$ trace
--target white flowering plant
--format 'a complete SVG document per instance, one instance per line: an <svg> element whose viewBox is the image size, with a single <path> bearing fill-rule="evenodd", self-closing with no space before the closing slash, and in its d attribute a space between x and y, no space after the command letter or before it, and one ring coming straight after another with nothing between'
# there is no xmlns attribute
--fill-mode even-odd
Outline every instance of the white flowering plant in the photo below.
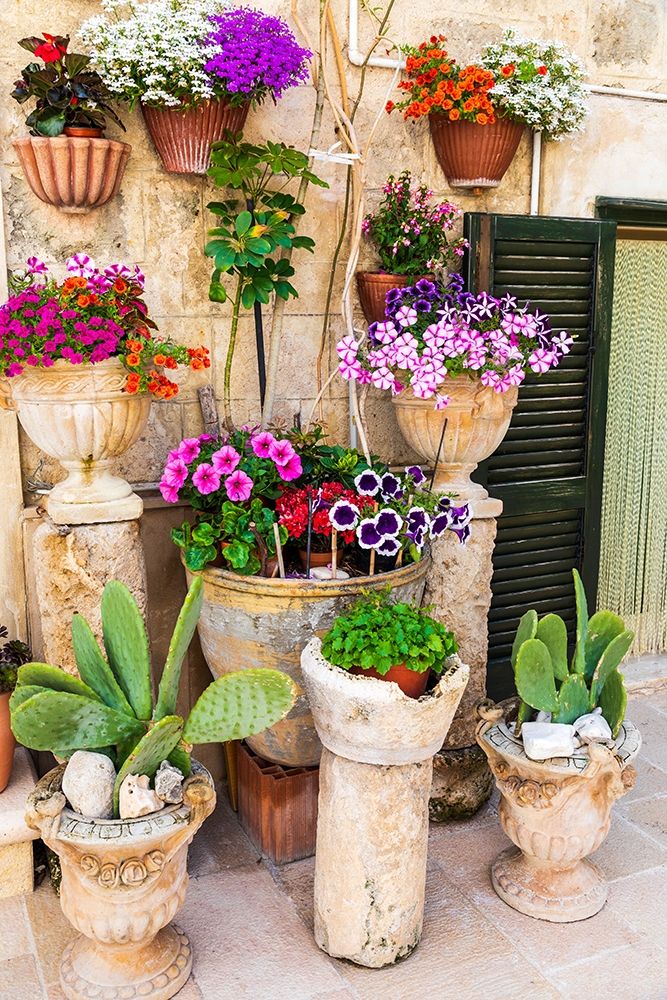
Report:
<svg viewBox="0 0 667 1000"><path fill-rule="evenodd" d="M139 103L155 106L178 106L191 105L205 99L219 96L221 90L205 70L205 65L218 52L218 46L207 38L212 28L210 18L228 8L225 0L102 0L103 13L90 18L82 24L79 33L92 55L94 64L109 90L132 107Z"/></svg>
<svg viewBox="0 0 667 1000"><path fill-rule="evenodd" d="M560 43L524 39L508 28L501 43L488 46L482 53L480 63L494 74L496 81L489 94L496 109L514 120L523 122L531 129L542 132L545 138L559 140L571 132L581 130L588 111L588 98L583 82L583 69L577 58Z"/></svg>

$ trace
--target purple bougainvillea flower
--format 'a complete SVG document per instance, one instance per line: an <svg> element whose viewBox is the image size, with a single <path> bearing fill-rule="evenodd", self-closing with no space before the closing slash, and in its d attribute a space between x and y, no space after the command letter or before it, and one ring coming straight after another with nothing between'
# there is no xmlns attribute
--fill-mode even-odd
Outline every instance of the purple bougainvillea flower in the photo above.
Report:
<svg viewBox="0 0 667 1000"><path fill-rule="evenodd" d="M448 511L443 511L432 518L430 526L430 533L432 538L436 538L443 534L445 530L450 527L451 519L450 515Z"/></svg>
<svg viewBox="0 0 667 1000"><path fill-rule="evenodd" d="M201 449L198 438L190 438L182 440L176 451L176 456L181 459L187 464L189 464L199 456Z"/></svg>
<svg viewBox="0 0 667 1000"><path fill-rule="evenodd" d="M222 475L228 475L236 469L241 459L239 453L230 445L225 445L211 455L211 462L215 470Z"/></svg>
<svg viewBox="0 0 667 1000"><path fill-rule="evenodd" d="M376 546L376 550L379 555L390 556L394 556L399 552L401 545L397 538L389 536L385 538Z"/></svg>
<svg viewBox="0 0 667 1000"><path fill-rule="evenodd" d="M389 472L382 477L381 486L382 494L384 498L395 498L400 491L401 487L400 478Z"/></svg>
<svg viewBox="0 0 667 1000"><path fill-rule="evenodd" d="M210 463L202 463L197 468L192 477L193 484L200 494L206 495L216 491L220 487L221 476Z"/></svg>
<svg viewBox="0 0 667 1000"><path fill-rule="evenodd" d="M429 521L429 517L424 507L414 506L408 511L407 518L407 527L410 532L414 532L419 528L427 528Z"/></svg>
<svg viewBox="0 0 667 1000"><path fill-rule="evenodd" d="M410 476L416 486L422 485L426 481L426 477L420 466L413 465L405 468L406 474Z"/></svg>
<svg viewBox="0 0 667 1000"><path fill-rule="evenodd" d="M302 464L300 456L294 451L287 462L283 465L276 465L277 471L282 480L288 482L299 478L303 472Z"/></svg>
<svg viewBox="0 0 667 1000"><path fill-rule="evenodd" d="M360 512L357 506L343 499L335 502L330 509L329 514L330 523L339 531L345 531L354 530L359 522Z"/></svg>
<svg viewBox="0 0 667 1000"><path fill-rule="evenodd" d="M354 480L356 489L359 494L369 496L375 496L382 487L382 481L379 475L372 470L368 469L359 474Z"/></svg>
<svg viewBox="0 0 667 1000"><path fill-rule="evenodd" d="M269 431L264 431L252 435L250 442L253 451L255 455L261 458L265 458L269 457L271 447L275 441L274 436Z"/></svg>
<svg viewBox="0 0 667 1000"><path fill-rule="evenodd" d="M277 466L281 467L286 465L295 453L293 446L287 439L276 440L270 445L268 455L274 462Z"/></svg>
<svg viewBox="0 0 667 1000"><path fill-rule="evenodd" d="M384 541L383 536L379 533L374 519L367 518L361 521L357 530L357 539L360 546L365 549L370 549L375 548Z"/></svg>
<svg viewBox="0 0 667 1000"><path fill-rule="evenodd" d="M403 520L395 511L390 508L383 508L376 514L375 523L379 534L384 538L390 536L395 537L399 532L403 524Z"/></svg>
<svg viewBox="0 0 667 1000"><path fill-rule="evenodd" d="M234 502L242 502L248 499L251 495L254 483L250 477L240 469L236 469L225 481L225 489L230 500Z"/></svg>

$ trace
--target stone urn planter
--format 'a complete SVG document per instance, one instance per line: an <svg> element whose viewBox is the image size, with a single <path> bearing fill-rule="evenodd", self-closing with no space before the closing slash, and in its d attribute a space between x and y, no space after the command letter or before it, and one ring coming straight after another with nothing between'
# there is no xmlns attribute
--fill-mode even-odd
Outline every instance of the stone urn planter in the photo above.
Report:
<svg viewBox="0 0 667 1000"><path fill-rule="evenodd" d="M332 956L376 969L409 955L419 943L422 931L428 836L428 805L434 753L441 747L468 679L470 669L455 656L449 659L435 688L418 700L405 696L395 684L349 673L322 658L320 638L312 638L302 653L302 671L317 730L324 747L321 758L315 877L315 938L319 947Z"/></svg>
<svg viewBox="0 0 667 1000"><path fill-rule="evenodd" d="M497 393L477 380L461 375L446 380L442 390L451 398L449 404L442 410L436 410L432 399L418 399L407 390L392 398L401 431L406 441L429 463L437 465L433 488L438 491L454 492L460 500L473 501L488 498L488 491L480 485L471 481L470 476L480 462L489 457L501 443L507 431L518 396L518 389L514 387L503 393Z"/></svg>
<svg viewBox="0 0 667 1000"><path fill-rule="evenodd" d="M208 169L212 144L222 138L226 130L236 133L243 130L250 106L248 102L238 107L230 107L224 100L205 100L193 106L183 109L142 105L142 112L149 134L166 170L170 173L204 175Z"/></svg>
<svg viewBox="0 0 667 1000"><path fill-rule="evenodd" d="M13 144L30 188L39 199L68 213L86 213L105 204L117 194L132 147L128 143L97 137L76 137L64 135L51 138L32 136L18 138Z"/></svg>
<svg viewBox="0 0 667 1000"><path fill-rule="evenodd" d="M48 497L48 512L53 521L60 524L86 524L134 519L141 515L143 503L124 479L111 473L112 460L122 455L141 435L149 416L151 401L149 395L131 395L123 391L127 373L119 359L113 358L94 364L73 365L60 359L49 369L33 369L4 382L0 404L16 410L20 423L33 442L46 453L59 461L67 471L67 478L54 486Z"/></svg>
<svg viewBox="0 0 667 1000"><path fill-rule="evenodd" d="M216 797L211 775L200 765L193 763L193 774L184 787L184 802L134 820L89 820L67 809L61 787L64 764L41 779L28 799L26 821L59 856L62 868L61 903L65 916L81 933L64 950L60 970L61 987L68 1000L82 1000L97 997L107 1000L148 997L152 1000L166 1000L176 994L188 979L192 965L192 950L187 937L170 922L184 902L188 882L187 850L194 835L215 806Z"/></svg>
<svg viewBox="0 0 667 1000"><path fill-rule="evenodd" d="M446 115L431 114L427 117L436 156L450 187L475 188L492 188L498 186L516 154L525 126L506 118L499 118L494 124L480 125L474 122L462 121L451 122Z"/></svg>
<svg viewBox="0 0 667 1000"><path fill-rule="evenodd" d="M478 727L477 740L487 757L501 795L499 815L503 829L516 846L501 853L492 866L492 884L497 894L514 909L533 917L554 922L569 922L586 919L599 911L607 899L607 889L602 870L587 857L599 848L608 834L612 804L634 785L636 773L631 763L641 747L641 737L635 726L627 720L622 724L613 749L596 742L570 756L537 762L527 758L522 743L501 719L503 710L481 706L479 710L483 720Z"/></svg>
<svg viewBox="0 0 667 1000"><path fill-rule="evenodd" d="M198 629L202 650L212 674L218 677L236 670L263 667L279 669L290 675L303 690L300 660L301 651L314 633L323 634L332 624L335 617L360 597L363 590L377 591L391 585L396 600L421 602L430 561L427 556L420 561L386 573L341 580L272 579L263 577L246 577L214 567L203 569L204 599ZM290 767L316 766L322 750L304 690L286 718L272 727L246 741L257 754L267 760ZM187 571L189 581L196 574Z"/></svg>

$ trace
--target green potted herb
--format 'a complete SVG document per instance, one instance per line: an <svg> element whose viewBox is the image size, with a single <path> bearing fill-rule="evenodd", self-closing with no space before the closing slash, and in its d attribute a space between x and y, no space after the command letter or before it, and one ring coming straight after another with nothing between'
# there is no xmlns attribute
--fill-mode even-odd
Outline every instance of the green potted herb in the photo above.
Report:
<svg viewBox="0 0 667 1000"><path fill-rule="evenodd" d="M442 672L446 660L457 651L458 645L452 633L428 615L428 608L421 608L412 603L391 602L391 593L388 589L376 594L365 595L346 614L339 616L322 640L322 656L332 664L354 673L396 683L405 695L418 699L425 691L430 671L438 675Z"/></svg>
<svg viewBox="0 0 667 1000"><path fill-rule="evenodd" d="M31 652L26 644L18 640L9 640L0 647L0 792L4 791L11 777L13 763L14 751L16 742L10 726L9 700L17 682L17 668L31 658ZM6 626L0 626L0 638L5 639L8 634Z"/></svg>

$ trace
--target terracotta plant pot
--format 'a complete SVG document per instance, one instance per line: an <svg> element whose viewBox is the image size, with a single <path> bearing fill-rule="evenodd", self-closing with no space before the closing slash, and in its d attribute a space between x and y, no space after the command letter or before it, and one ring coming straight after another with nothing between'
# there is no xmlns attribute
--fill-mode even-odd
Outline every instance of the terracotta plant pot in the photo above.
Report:
<svg viewBox="0 0 667 1000"><path fill-rule="evenodd" d="M492 188L498 186L516 154L525 126L506 118L500 118L492 125L483 125L465 121L452 122L444 115L431 113L428 117L431 135L437 159L451 187L474 188Z"/></svg>
<svg viewBox="0 0 667 1000"><path fill-rule="evenodd" d="M269 667L285 671L303 688L300 664L300 652L314 633L321 634L330 628L335 618L360 597L363 590L378 591L390 584L397 600L421 602L430 561L429 557L388 573L340 580L321 581L241 576L225 570L208 567L201 573L204 582L202 611L198 624L198 632L205 658L215 678L239 669ZM321 749L308 703L304 692L286 718L269 729L246 740L255 753L266 760L292 767L312 766L318 763ZM187 570L188 582L196 575Z"/></svg>
<svg viewBox="0 0 667 1000"><path fill-rule="evenodd" d="M87 819L68 809L61 788L64 765L56 768L39 781L27 802L26 822L60 858L62 877L60 900L64 915L81 934L66 946L60 965L60 983L67 1000L81 1000L85 997L114 998L149 997L153 1000L168 1000L181 989L189 977L192 966L192 950L187 936L170 922L184 902L188 882L187 865L188 844L215 806L216 796L212 778L204 767L193 761L193 773L184 786L184 802L136 819L116 820Z"/></svg>
<svg viewBox="0 0 667 1000"><path fill-rule="evenodd" d="M68 126L64 128L64 134L69 137L78 138L99 138L103 136L104 130L101 128L76 126Z"/></svg>
<svg viewBox="0 0 667 1000"><path fill-rule="evenodd" d="M406 696L418 699L424 694L430 672L427 670L420 673L410 669L403 663L392 666L387 673L381 674L373 668L354 667L349 672L353 674L370 677L383 681L394 682Z"/></svg>
<svg viewBox="0 0 667 1000"><path fill-rule="evenodd" d="M75 524L127 520L139 517L143 508L142 502L124 479L109 472L112 460L123 454L141 435L149 416L152 399L147 395L131 395L123 391L127 373L119 359L113 358L99 363L74 365L60 359L49 369L33 369L4 382L0 403L15 409L22 426L33 442L46 453L60 462L68 472L67 478L54 486L48 497L48 512L53 521L60 524Z"/></svg>
<svg viewBox="0 0 667 1000"><path fill-rule="evenodd" d="M310 558L310 568L328 566L331 562L331 550L322 552L311 551ZM299 560L304 572L307 564L307 550L299 548L298 551ZM338 548L337 562L339 563L342 553L342 549Z"/></svg>
<svg viewBox="0 0 667 1000"><path fill-rule="evenodd" d="M357 288L362 309L367 323L385 321L385 300L387 292L394 288L405 287L418 279L412 278L405 275L389 274L382 272L356 272Z"/></svg>
<svg viewBox="0 0 667 1000"><path fill-rule="evenodd" d="M470 476L480 462L489 457L501 443L507 431L518 396L518 389L514 386L504 393L499 393L464 374L446 380L442 390L451 400L443 410L436 410L432 399L419 399L408 390L392 398L401 431L406 441L429 463L437 463L434 490L456 493L460 500L480 500L488 497L488 491L480 485L472 482Z"/></svg>
<svg viewBox="0 0 667 1000"><path fill-rule="evenodd" d="M12 692L1 692L0 697L0 792L4 791L10 781L13 765L14 753L16 745L16 741L10 726L9 700Z"/></svg>
<svg viewBox="0 0 667 1000"><path fill-rule="evenodd" d="M77 138L64 135L53 138L30 136L14 140L13 144L30 188L39 199L66 212L83 214L106 203L117 194L132 147L127 143L101 138Z"/></svg>
<svg viewBox="0 0 667 1000"><path fill-rule="evenodd" d="M500 710L481 707L482 722L477 731L477 740L487 757L501 795L499 814L502 827L516 846L501 853L492 866L492 883L497 894L514 909L533 917L554 922L570 922L585 919L600 911L607 897L607 887L601 870L586 858L601 846L609 830L612 804L633 786L637 774L630 764L640 750L641 738L636 726L625 720L612 750L596 743L570 757L537 762L526 758L521 739L514 736L503 722L499 722Z"/></svg>
<svg viewBox="0 0 667 1000"><path fill-rule="evenodd" d="M243 130L250 106L246 104L231 109L223 100L205 100L194 106L182 110L177 108L142 106L142 113L152 140L166 170L171 173L204 175L209 167L211 145L223 137L225 131L238 132Z"/></svg>

